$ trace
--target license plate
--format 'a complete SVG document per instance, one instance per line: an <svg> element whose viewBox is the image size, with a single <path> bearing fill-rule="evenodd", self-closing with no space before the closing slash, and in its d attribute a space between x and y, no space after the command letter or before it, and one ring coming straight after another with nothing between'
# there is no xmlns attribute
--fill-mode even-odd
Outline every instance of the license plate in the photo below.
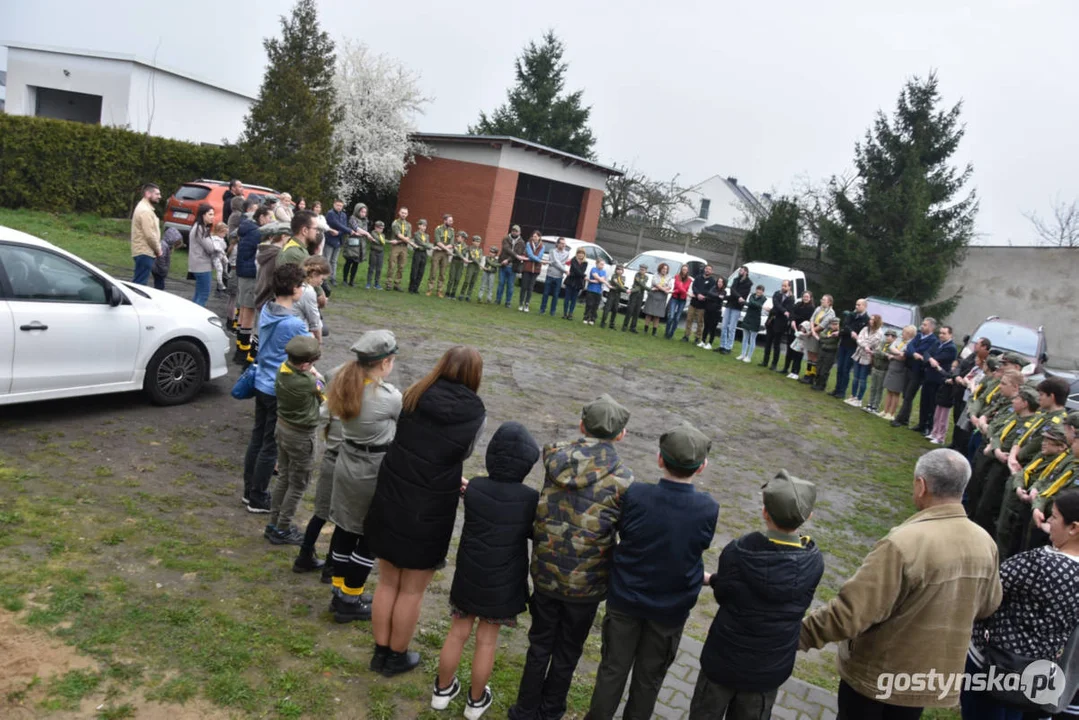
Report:
<svg viewBox="0 0 1079 720"><path fill-rule="evenodd" d="M187 219L190 217L190 213L186 212L179 211L175 211L172 213L174 218L179 219Z"/></svg>

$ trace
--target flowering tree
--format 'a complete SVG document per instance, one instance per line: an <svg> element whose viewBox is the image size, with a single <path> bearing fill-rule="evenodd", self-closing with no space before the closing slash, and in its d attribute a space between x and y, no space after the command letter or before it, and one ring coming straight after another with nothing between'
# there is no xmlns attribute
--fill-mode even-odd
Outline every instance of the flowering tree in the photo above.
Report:
<svg viewBox="0 0 1079 720"><path fill-rule="evenodd" d="M350 198L361 192L392 190L396 188L407 166L413 162L415 154L425 152L426 148L410 139L410 134L415 131L415 118L431 100L420 92L417 74L395 59L371 52L364 44L347 39L339 45L334 84L343 115L335 130L334 139L343 154L338 166L336 188L341 197Z"/></svg>

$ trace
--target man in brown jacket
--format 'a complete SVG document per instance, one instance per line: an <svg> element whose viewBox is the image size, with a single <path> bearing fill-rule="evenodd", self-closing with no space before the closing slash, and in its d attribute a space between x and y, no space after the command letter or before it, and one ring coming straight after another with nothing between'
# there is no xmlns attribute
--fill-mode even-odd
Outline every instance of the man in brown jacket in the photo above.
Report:
<svg viewBox="0 0 1079 720"><path fill-rule="evenodd" d="M973 622L993 614L1002 599L997 550L988 533L966 518L961 500L971 472L965 457L951 449L937 449L924 454L915 465L913 499L918 512L896 527L871 550L854 576L844 584L836 598L804 618L799 649L819 648L832 641L840 642L838 655L839 689L839 720L919 718L925 706L953 706L957 703Z"/></svg>
<svg viewBox="0 0 1079 720"><path fill-rule="evenodd" d="M151 183L143 186L141 199L133 212L131 232L131 249L134 265L133 283L143 285L149 284L151 272L155 258L161 255L161 235L159 223L153 207L161 198L161 192L157 185Z"/></svg>

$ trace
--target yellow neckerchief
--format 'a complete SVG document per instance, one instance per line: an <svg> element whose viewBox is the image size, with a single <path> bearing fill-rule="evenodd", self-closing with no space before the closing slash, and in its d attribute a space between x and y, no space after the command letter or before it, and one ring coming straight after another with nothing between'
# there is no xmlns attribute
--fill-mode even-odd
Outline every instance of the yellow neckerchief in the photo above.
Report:
<svg viewBox="0 0 1079 720"><path fill-rule="evenodd" d="M1047 456L1041 455L1030 463L1024 471L1024 488L1030 487L1030 479L1033 472L1043 465ZM1066 450L1057 456L1037 475L1039 481L1048 476L1070 453Z"/></svg>
<svg viewBox="0 0 1079 720"><path fill-rule="evenodd" d="M292 246L299 247L305 249L304 246L297 242L294 238L290 238L288 242L282 247L282 252L283 252Z"/></svg>
<svg viewBox="0 0 1079 720"><path fill-rule="evenodd" d="M1017 425L1019 419L1020 418L1016 417L1005 426L1002 430L1000 436L1001 441L1005 440L1006 438Z"/></svg>
<svg viewBox="0 0 1079 720"><path fill-rule="evenodd" d="M386 241L384 237L382 232L377 230L373 232L375 240L381 245L385 245Z"/></svg>
<svg viewBox="0 0 1079 720"><path fill-rule="evenodd" d="M419 235L419 242L425 244L426 244L427 240L427 234L421 231L417 231L416 235Z"/></svg>
<svg viewBox="0 0 1079 720"><path fill-rule="evenodd" d="M444 245L452 245L455 237L456 237L452 228L443 225L438 228L438 242Z"/></svg>
<svg viewBox="0 0 1079 720"><path fill-rule="evenodd" d="M989 392L985 399L985 403L990 403L1000 388L1002 384L998 383L993 389L993 390Z"/></svg>
<svg viewBox="0 0 1079 720"><path fill-rule="evenodd" d="M294 374L293 369L288 365L287 361L280 366L279 371L284 374Z"/></svg>
<svg viewBox="0 0 1079 720"><path fill-rule="evenodd" d="M1023 436L1017 441L1016 445L1021 447L1024 443L1032 434L1036 430L1042 426L1046 421L1050 419L1050 415L1043 412L1036 415L1036 420ZM1059 414L1059 411L1053 411L1058 414L1051 419L1054 424L1060 424L1062 420Z"/></svg>
<svg viewBox="0 0 1079 720"><path fill-rule="evenodd" d="M803 536L799 536L799 541L795 542L795 541L786 540L770 536L767 532L765 536L771 543L782 546L794 547L802 549L806 548L811 540L811 537L807 535Z"/></svg>
<svg viewBox="0 0 1079 720"><path fill-rule="evenodd" d="M1074 469L1069 468L1058 477L1041 495L1041 497L1050 497L1054 495L1067 484L1074 474ZM1065 452L1060 455L1066 455L1069 453Z"/></svg>
<svg viewBox="0 0 1079 720"><path fill-rule="evenodd" d="M826 310L822 307L818 307L816 312L814 314L812 321L812 325L820 325L819 320L826 314Z"/></svg>
<svg viewBox="0 0 1079 720"><path fill-rule="evenodd" d="M478 247L471 247L468 251L469 258L474 261L479 261L482 257L482 248Z"/></svg>

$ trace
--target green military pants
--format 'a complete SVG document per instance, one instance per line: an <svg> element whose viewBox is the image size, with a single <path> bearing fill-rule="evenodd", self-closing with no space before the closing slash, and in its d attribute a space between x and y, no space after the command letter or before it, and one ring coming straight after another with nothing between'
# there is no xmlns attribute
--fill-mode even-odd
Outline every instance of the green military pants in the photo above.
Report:
<svg viewBox="0 0 1079 720"><path fill-rule="evenodd" d="M316 485L314 515L324 520L329 518L335 468L338 452L338 447L324 449L321 461L318 480Z"/></svg>
<svg viewBox="0 0 1079 720"><path fill-rule="evenodd" d="M271 505L268 524L286 531L290 526L299 503L310 481L314 469L316 438L316 428L305 429L289 425L278 419L275 431L278 454L278 475L271 494Z"/></svg>
<svg viewBox="0 0 1079 720"><path fill-rule="evenodd" d="M1027 529L1032 517L1032 506L1018 498L1015 492L1015 484L1008 482L1006 487L994 534L997 543L999 559L1002 562L1020 551Z"/></svg>
<svg viewBox="0 0 1079 720"><path fill-rule="evenodd" d="M817 373L814 383L814 387L819 390L826 390L831 370L835 363L837 355L837 351L821 351L818 356Z"/></svg>
<svg viewBox="0 0 1079 720"><path fill-rule="evenodd" d="M1006 493L1011 492L1012 498L1018 502L1018 498L1014 494L1014 489L1010 487L1009 481L1011 474L1007 465L998 461L995 457L990 457L981 479L980 488L976 494L978 504L970 506L973 513L971 519L991 535L995 535L997 522L1004 502Z"/></svg>
<svg viewBox="0 0 1079 720"><path fill-rule="evenodd" d="M690 707L689 720L756 720L769 720L772 716L772 708L778 693L778 688L768 692L741 692L710 681L702 671L698 677Z"/></svg>
<svg viewBox="0 0 1079 720"><path fill-rule="evenodd" d="M588 715L591 720L612 720L622 697L628 677L632 669L629 694L622 716L623 720L647 720L651 718L657 697L668 669L675 659L683 630L683 625L671 626L621 613L608 607L602 626L602 653Z"/></svg>
<svg viewBox="0 0 1079 720"><path fill-rule="evenodd" d="M447 287L447 294L450 298L455 297L460 283L464 266L463 262L458 260L453 260L450 265L449 276Z"/></svg>
<svg viewBox="0 0 1079 720"><path fill-rule="evenodd" d="M467 266L464 276L464 283L459 297L463 299L470 299L472 295L478 275L480 270L479 265L474 262Z"/></svg>

